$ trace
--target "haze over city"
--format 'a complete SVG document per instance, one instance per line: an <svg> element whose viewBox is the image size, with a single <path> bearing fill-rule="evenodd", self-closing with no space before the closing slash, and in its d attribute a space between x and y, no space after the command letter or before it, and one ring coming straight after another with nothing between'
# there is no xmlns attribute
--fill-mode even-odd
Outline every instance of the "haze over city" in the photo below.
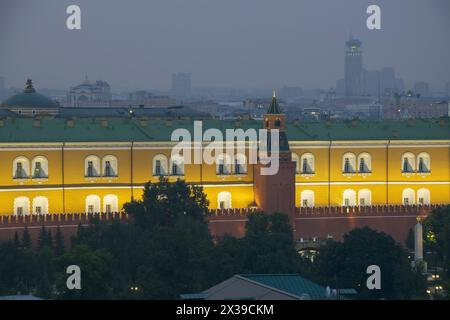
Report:
<svg viewBox="0 0 450 320"><path fill-rule="evenodd" d="M363 64L367 70L393 67L408 89L418 81L427 81L435 91L443 90L450 77L450 42L447 37L450 27L450 2L446 0L418 1L390 1L344 0L340 1L286 0L281 1L249 0L209 1L205 0L103 1L24 1L2 0L0 7L0 75L5 78L8 86L22 87L26 78L31 77L39 88L66 89L80 82L87 73L91 79L106 79L114 90L152 89L165 90L170 88L171 74L175 72L191 72L194 86L246 88L275 88L283 85L298 86L308 89L335 87L336 81L344 76L345 42L351 33L363 43ZM382 30L371 31L366 28L366 7L371 4L380 5L382 12ZM72 4L80 5L82 15L82 30L68 30L66 26L66 7Z"/></svg>

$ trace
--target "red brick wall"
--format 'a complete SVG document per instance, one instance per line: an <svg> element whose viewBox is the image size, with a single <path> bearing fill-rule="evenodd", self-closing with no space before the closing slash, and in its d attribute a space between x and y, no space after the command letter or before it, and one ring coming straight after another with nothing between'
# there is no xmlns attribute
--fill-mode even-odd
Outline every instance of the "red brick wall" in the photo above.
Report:
<svg viewBox="0 0 450 320"><path fill-rule="evenodd" d="M353 228L366 226L389 234L400 244L404 245L409 229L415 225L417 216L425 216L436 206L414 207L392 206L374 206L363 208L347 208L340 207L296 209L295 218L295 239L308 239L315 237L322 239L331 236L337 240L342 240L342 236ZM76 233L79 224L87 225L93 214L67 214L56 216L30 216L24 217L0 216L0 240L13 239L15 231L19 232L19 237L22 237L23 229L27 225L33 241L36 245L42 224L55 235L58 224L65 237L66 245L70 245L70 237ZM209 224L212 235L220 237L226 234L241 237L245 234L245 225L248 215L258 209L242 209L214 210L209 218ZM125 214L97 215L102 219L119 219L125 222L128 218Z"/></svg>

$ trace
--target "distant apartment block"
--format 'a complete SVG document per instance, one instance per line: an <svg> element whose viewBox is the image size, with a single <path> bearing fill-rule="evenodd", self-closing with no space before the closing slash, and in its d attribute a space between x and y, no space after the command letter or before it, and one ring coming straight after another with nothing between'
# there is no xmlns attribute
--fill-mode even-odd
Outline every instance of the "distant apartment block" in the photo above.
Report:
<svg viewBox="0 0 450 320"><path fill-rule="evenodd" d="M399 101L395 99L390 99L384 102L383 107L383 113L384 119L398 120L412 118L438 118L444 116L448 116L450 113L449 101L439 101L429 98L422 98L412 97L410 98L406 98Z"/></svg>

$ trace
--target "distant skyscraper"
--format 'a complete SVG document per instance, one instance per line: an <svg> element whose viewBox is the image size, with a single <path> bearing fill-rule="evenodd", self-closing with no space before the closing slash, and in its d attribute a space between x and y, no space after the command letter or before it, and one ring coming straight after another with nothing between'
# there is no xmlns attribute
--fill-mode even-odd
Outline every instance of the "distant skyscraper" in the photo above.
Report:
<svg viewBox="0 0 450 320"><path fill-rule="evenodd" d="M447 81L446 88L446 94L447 98L450 98L450 80L448 83ZM450 113L450 110L449 111Z"/></svg>
<svg viewBox="0 0 450 320"><path fill-rule="evenodd" d="M347 96L356 96L362 94L362 75L363 71L362 64L362 49L361 51L362 42L350 36L350 39L346 43L347 48L345 56L345 92Z"/></svg>
<svg viewBox="0 0 450 320"><path fill-rule="evenodd" d="M172 74L172 82L171 95L179 99L183 99L189 97L191 94L191 74L189 73L176 73Z"/></svg>
<svg viewBox="0 0 450 320"><path fill-rule="evenodd" d="M420 94L421 97L429 97L430 95L430 91L429 84L425 82L421 81L423 82L419 82L415 83L414 88L414 93L416 94Z"/></svg>

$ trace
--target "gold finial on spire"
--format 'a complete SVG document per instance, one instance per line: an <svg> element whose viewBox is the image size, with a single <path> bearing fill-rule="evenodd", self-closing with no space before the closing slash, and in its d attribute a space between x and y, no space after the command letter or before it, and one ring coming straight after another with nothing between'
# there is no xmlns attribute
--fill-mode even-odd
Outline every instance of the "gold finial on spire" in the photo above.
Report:
<svg viewBox="0 0 450 320"><path fill-rule="evenodd" d="M276 98L276 92L277 91L273 90L273 96L272 94L273 98Z"/></svg>

